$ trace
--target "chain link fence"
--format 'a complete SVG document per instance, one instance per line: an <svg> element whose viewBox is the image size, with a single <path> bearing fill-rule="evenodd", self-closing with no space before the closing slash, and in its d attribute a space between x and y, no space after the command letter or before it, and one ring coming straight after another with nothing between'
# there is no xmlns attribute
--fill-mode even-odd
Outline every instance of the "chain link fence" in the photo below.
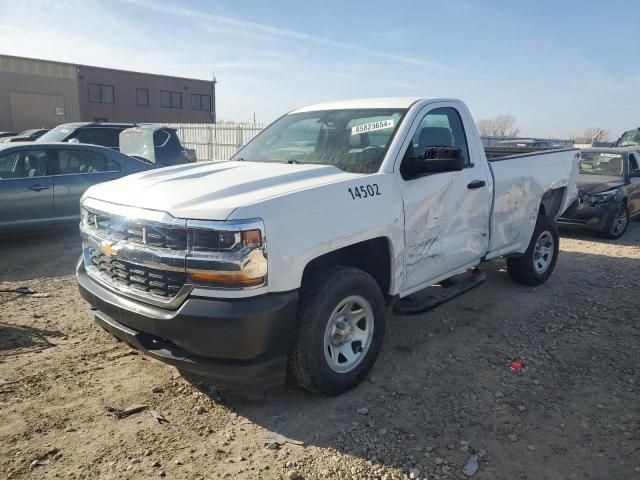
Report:
<svg viewBox="0 0 640 480"><path fill-rule="evenodd" d="M243 123L235 124L199 124L178 123L167 125L171 127L175 128L182 143L185 147L195 149L198 161L209 160L227 160L237 152L241 147L262 130L266 126L263 124Z"/></svg>

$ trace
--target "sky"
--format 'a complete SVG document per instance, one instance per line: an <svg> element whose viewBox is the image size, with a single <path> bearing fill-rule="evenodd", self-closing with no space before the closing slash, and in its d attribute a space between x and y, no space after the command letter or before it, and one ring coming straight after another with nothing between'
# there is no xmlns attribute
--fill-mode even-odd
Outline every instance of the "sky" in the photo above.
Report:
<svg viewBox="0 0 640 480"><path fill-rule="evenodd" d="M339 99L385 96L455 97L465 101L476 119L508 114L515 116L522 135L561 138L580 136L590 127L606 128L614 139L623 131L640 125L640 1L538 0L534 2L489 0L360 1L326 0L319 2L294 1L224 0L52 0L0 0L0 53L154 73L206 79L217 76L217 110L219 119L230 120L269 122L295 107Z"/></svg>

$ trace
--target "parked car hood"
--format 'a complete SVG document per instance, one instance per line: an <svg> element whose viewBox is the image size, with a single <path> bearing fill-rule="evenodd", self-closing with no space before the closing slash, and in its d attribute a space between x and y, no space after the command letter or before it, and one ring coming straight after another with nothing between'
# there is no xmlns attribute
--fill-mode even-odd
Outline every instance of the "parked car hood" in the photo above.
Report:
<svg viewBox="0 0 640 480"><path fill-rule="evenodd" d="M622 186L624 186L625 182L623 177L598 175L582 174L578 176L578 188L586 193L594 194L606 191Z"/></svg>
<svg viewBox="0 0 640 480"><path fill-rule="evenodd" d="M87 190L84 196L113 203L167 212L175 217L193 219L224 220L237 208L269 198L321 185L361 176L357 174L344 172L336 167L327 165L291 164L238 161L226 161L224 162L206 162L162 168L135 174L116 180L96 185Z"/></svg>

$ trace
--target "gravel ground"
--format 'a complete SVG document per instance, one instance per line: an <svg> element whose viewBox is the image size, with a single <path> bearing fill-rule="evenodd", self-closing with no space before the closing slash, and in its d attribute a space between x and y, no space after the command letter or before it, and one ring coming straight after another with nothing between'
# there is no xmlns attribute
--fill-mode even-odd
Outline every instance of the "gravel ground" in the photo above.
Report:
<svg viewBox="0 0 640 480"><path fill-rule="evenodd" d="M89 320L74 283L73 270L80 247L75 230L0 241L0 290L10 290L24 286L45 295L0 294L0 478L134 479L163 477L181 479L295 479L350 479L453 478L496 479L640 479L640 324L637 317L640 304L640 223L635 222L622 240L611 242L580 234L565 235L556 272L545 285L533 289L511 283L501 260L485 265L488 281L477 289L423 316L390 318L383 351L369 379L357 389L334 399L310 395L291 383L267 392L230 392L179 376L174 369L150 359L117 342ZM118 420L106 408L123 409L135 405L147 405L147 409ZM524 358L525 366L521 372L510 371L509 364L515 358ZM159 423L150 410L160 413L168 421Z"/></svg>

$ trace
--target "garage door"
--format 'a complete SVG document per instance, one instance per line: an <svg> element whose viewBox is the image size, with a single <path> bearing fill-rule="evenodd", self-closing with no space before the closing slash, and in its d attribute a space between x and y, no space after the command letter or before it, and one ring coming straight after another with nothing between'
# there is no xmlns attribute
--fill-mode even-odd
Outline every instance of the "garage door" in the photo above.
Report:
<svg viewBox="0 0 640 480"><path fill-rule="evenodd" d="M39 94L16 92L10 92L10 102L13 127L14 131L20 131L31 128L51 128L65 122L64 98L62 96Z"/></svg>

